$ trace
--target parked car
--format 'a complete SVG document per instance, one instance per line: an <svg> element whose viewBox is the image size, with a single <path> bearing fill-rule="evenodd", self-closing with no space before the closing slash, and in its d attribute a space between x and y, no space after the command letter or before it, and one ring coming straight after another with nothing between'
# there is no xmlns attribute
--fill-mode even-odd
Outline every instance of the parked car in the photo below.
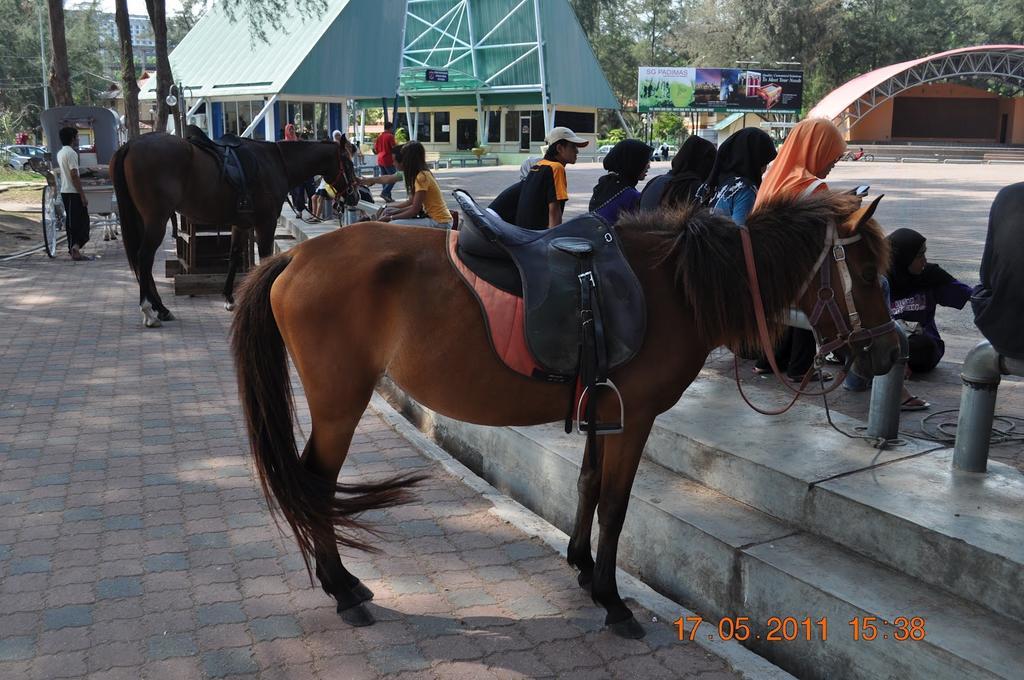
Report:
<svg viewBox="0 0 1024 680"><path fill-rule="evenodd" d="M10 145L3 148L7 157L6 164L14 170L34 170L38 171L39 163L46 161L46 150L42 147L27 145Z"/></svg>

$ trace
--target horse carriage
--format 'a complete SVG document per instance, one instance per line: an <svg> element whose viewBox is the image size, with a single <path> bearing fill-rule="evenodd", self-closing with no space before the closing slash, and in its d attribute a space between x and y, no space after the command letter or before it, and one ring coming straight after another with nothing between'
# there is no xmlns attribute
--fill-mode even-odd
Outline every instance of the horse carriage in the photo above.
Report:
<svg viewBox="0 0 1024 680"><path fill-rule="evenodd" d="M91 227L103 227L106 238L117 237L119 222L116 198L108 169L109 160L120 143L119 135L120 125L116 112L102 107L70 106L52 108L42 112L41 119L49 164L46 174L47 183L42 192L42 226L45 249L49 257L55 258L65 225L65 212L60 193L60 170L56 160L57 152L61 149L60 130L65 127L74 127L79 131L80 147L79 176L88 201Z"/></svg>

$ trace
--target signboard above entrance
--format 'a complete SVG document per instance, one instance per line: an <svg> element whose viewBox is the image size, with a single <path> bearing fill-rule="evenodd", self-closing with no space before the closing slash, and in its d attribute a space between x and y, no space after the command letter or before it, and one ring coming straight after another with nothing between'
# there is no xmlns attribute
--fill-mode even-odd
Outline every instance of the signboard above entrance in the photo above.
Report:
<svg viewBox="0 0 1024 680"><path fill-rule="evenodd" d="M449 74L448 70L428 69L426 71L426 82L448 82L449 78Z"/></svg>
<svg viewBox="0 0 1024 680"><path fill-rule="evenodd" d="M724 68L670 67L640 67L638 81L638 111L642 113L659 111L704 112L709 111L798 113L802 106L803 72L764 69L756 70Z"/></svg>

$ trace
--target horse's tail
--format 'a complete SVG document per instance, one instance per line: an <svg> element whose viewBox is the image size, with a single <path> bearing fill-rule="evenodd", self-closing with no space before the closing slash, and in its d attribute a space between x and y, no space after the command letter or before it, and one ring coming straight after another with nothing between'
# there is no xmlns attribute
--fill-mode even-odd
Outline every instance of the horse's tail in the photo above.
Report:
<svg viewBox="0 0 1024 680"><path fill-rule="evenodd" d="M251 449L263 491L272 509L275 503L293 531L308 569L316 545L333 542L361 550L373 551L372 547L353 535L354 530L373 531L354 516L359 513L409 502L412 498L406 488L422 480L423 476L403 475L370 484L339 484L316 475L307 469L300 460L294 437L294 405L285 345L270 305L270 292L273 284L292 259L285 253L269 260L247 275L240 287L231 330L231 342Z"/></svg>
<svg viewBox="0 0 1024 680"><path fill-rule="evenodd" d="M116 150L110 162L110 169L117 201L119 222L121 226L121 235L127 258L133 272L139 279L139 257L144 229L143 220L131 196L126 179L125 161L131 144L130 140Z"/></svg>

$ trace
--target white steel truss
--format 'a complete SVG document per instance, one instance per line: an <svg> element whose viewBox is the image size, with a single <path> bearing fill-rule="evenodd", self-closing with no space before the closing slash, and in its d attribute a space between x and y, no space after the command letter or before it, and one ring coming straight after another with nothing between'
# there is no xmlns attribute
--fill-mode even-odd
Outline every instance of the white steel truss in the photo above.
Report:
<svg viewBox="0 0 1024 680"><path fill-rule="evenodd" d="M879 106L906 90L928 83L955 80L969 80L989 77L1012 81L1024 88L1024 50L1003 51L995 50L965 53L941 57L924 62L893 76L862 95L848 107L842 116L844 124L851 127Z"/></svg>
<svg viewBox="0 0 1024 680"><path fill-rule="evenodd" d="M403 47L403 68L415 67L445 69L456 68L481 79L485 86L490 86L504 73L532 55L541 52L540 27L535 25L534 35L516 42L499 41L494 36L508 21L519 15L529 13L532 24L536 22L536 0L520 0L480 37L475 36L472 24L471 0L458 0L453 5L452 0L408 0L406 12L406 41ZM479 51L507 49L510 57L488 73L480 73L477 56ZM432 21L423 16L434 16L439 11L443 11L438 18ZM535 90L541 86L539 82L525 86Z"/></svg>

